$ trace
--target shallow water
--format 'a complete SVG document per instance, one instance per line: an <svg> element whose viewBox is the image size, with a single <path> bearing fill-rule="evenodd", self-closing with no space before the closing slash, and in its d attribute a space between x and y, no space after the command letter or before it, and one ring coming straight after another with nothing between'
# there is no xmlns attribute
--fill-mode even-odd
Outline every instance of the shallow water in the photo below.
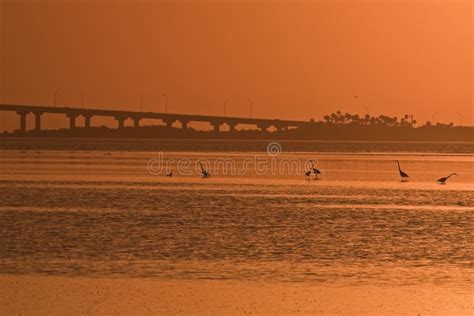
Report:
<svg viewBox="0 0 474 316"><path fill-rule="evenodd" d="M204 140L136 139L96 139L90 138L72 140L67 138L14 138L2 137L0 141L0 149L21 150L58 150L81 151L169 151L228 152L264 152L270 141L266 140L249 141L245 140L230 140L208 139ZM474 137L472 142L453 142L449 143L437 142L403 142L333 141L310 141L278 140L286 152L316 152L379 153L421 153L470 154L474 153Z"/></svg>
<svg viewBox="0 0 474 316"><path fill-rule="evenodd" d="M282 142L283 152L272 157L265 152L266 144L236 143L231 151L194 151L195 142L190 142L188 150L183 150L183 142L178 143L175 150L168 148L161 155L157 152L123 150L123 143L108 153L97 150L65 150L61 147L39 147L34 150L21 148L0 150L0 272L10 274L40 274L123 277L130 276L173 278L236 279L363 284L436 284L469 290L473 280L474 154L465 150L454 150L446 144L438 144L437 152L426 152L422 143L419 150L395 152L379 151L380 143L374 144L374 152L367 152L368 142L353 153L332 151L311 152L313 143L299 151L289 151ZM304 179L305 162L314 157L323 175L320 180ZM165 167L153 176L149 171L150 159L157 159L173 169L174 177L164 177ZM214 176L208 179L199 178L195 164L201 160ZM400 183L395 159L401 160L403 170L410 175L410 182ZM459 174L443 185L437 185L436 179L455 171ZM263 147L263 150L246 151L241 148ZM184 160L189 161L189 167L178 166ZM328 143L329 148L336 148L338 143ZM263 162L257 171L256 161Z"/></svg>

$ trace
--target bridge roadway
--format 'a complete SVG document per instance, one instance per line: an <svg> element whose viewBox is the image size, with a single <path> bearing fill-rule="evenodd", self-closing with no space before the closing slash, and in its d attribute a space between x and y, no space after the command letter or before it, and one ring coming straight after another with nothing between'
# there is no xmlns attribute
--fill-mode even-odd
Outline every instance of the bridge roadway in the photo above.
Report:
<svg viewBox="0 0 474 316"><path fill-rule="evenodd" d="M200 115L176 114L152 112L143 112L82 108L42 106L41 106L19 105L0 104L0 111L6 111L15 112L19 115L20 131L24 133L27 129L26 118L28 114L32 113L35 117L35 130L41 130L41 115L47 113L58 114L64 114L69 120L69 128L72 129L76 128L76 119L80 116L84 117L84 128L91 128L91 120L93 116L110 117L115 118L119 129L124 127L124 122L131 117L134 123L134 127L139 127L141 119L158 119L165 123L167 127L171 127L177 121L181 123L181 128L186 129L190 122L207 122L214 127L214 131L219 132L222 125L227 123L230 131L234 131L238 124L254 125L261 130L264 131L273 126L278 130L283 130L296 127L296 128L305 126L312 123L309 121L303 121L236 117Z"/></svg>

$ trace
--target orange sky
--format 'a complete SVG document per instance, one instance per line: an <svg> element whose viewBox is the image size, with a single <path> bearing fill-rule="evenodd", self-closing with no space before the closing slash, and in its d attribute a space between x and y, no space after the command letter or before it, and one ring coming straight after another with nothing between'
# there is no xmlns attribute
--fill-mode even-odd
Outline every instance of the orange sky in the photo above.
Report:
<svg viewBox="0 0 474 316"><path fill-rule="evenodd" d="M432 120L459 123L462 114L463 124L473 124L473 4L467 0L373 0L255 1L233 0L226 1L184 0L158 1L0 0L1 68L0 102L5 103L30 104L52 104L55 90L59 104L79 107L83 88L87 107L139 110L140 96L144 96L144 111L164 111L163 92L169 96L169 112L223 115L223 102L228 98L227 115L248 116L248 96L253 100L255 117L299 119L321 119L323 115L336 111L396 115L411 113L420 121ZM0 114L0 130L18 128L17 116ZM66 118L59 117L54 125L66 125Z"/></svg>

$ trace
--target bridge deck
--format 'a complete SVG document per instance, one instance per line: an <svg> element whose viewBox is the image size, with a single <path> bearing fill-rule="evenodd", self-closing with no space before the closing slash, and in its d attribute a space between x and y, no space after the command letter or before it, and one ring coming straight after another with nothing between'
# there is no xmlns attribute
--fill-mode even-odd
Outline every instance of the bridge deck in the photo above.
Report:
<svg viewBox="0 0 474 316"><path fill-rule="evenodd" d="M49 113L59 113L71 116L100 116L113 117L119 119L125 119L130 118L135 119L160 119L164 121L170 121L168 120L190 122L190 121L201 122L206 122L218 124L229 123L235 124L266 125L275 125L289 127L301 127L311 122L306 121L270 119L258 118L234 117L223 116L197 115L169 113L151 112L126 111L120 110L112 110L85 108L42 106L18 105L0 104L0 111L12 111L20 113L36 113L40 114Z"/></svg>

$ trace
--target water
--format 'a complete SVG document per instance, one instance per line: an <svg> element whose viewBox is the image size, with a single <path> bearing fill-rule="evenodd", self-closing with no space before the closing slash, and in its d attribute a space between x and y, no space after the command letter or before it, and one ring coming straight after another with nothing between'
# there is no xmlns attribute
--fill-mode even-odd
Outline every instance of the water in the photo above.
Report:
<svg viewBox="0 0 474 316"><path fill-rule="evenodd" d="M430 283L468 291L473 281L474 157L473 144L398 144L399 151L389 151L390 143L319 143L313 142L281 143L283 152L271 157L265 151L268 142L228 142L223 150L220 141L205 145L205 151L196 151L197 141L141 142L130 149L129 142L77 141L72 143L51 140L44 143L3 142L0 146L0 260L0 272L8 274L32 274L122 277L153 277L171 279L234 279L353 284L411 284ZM158 157L172 168L175 176L151 175L148 169L150 159ZM323 173L321 180L304 179L305 161L318 158L318 167ZM210 179L201 179L194 168L197 161L204 161L213 175ZM403 170L410 175L410 182L400 183L395 159L401 160ZM436 184L436 179L455 171L459 173L444 186ZM263 161L264 172L256 170L256 158ZM189 167L178 167L179 161L189 161ZM225 159L227 165L216 163ZM165 150L161 157L157 150Z"/></svg>
<svg viewBox="0 0 474 316"><path fill-rule="evenodd" d="M72 141L66 138L5 138L0 138L0 148L16 150L46 150L95 151L99 150L108 151L171 151L226 152L230 151L245 152L264 152L269 141L264 140L251 141L243 140L191 140L172 140L162 139L158 140L124 139L80 139L80 141ZM325 152L370 153L378 152L399 153L439 153L470 154L474 153L474 142L454 142L450 143L434 142L368 142L360 141L356 142L342 141L308 141L280 140L279 142L286 152Z"/></svg>

